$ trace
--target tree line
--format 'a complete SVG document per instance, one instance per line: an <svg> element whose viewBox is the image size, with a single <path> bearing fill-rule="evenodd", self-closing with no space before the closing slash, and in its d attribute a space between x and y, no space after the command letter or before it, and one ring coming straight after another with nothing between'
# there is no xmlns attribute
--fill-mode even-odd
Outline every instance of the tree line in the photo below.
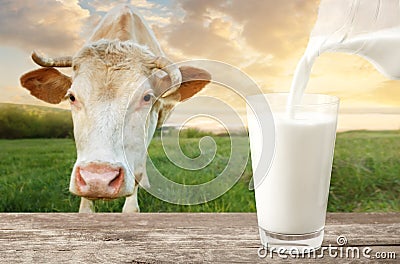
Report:
<svg viewBox="0 0 400 264"><path fill-rule="evenodd" d="M30 107L15 105L1 105L0 110L0 138L5 139L37 138L73 138L73 127L71 114L69 111L57 110L35 111L38 108L34 107L30 108Z"/></svg>

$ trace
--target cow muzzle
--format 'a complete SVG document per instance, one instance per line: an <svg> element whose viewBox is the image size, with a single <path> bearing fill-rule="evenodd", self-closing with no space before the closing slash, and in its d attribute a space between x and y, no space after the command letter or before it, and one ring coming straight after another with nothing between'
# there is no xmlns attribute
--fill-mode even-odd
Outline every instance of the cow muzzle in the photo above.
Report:
<svg viewBox="0 0 400 264"><path fill-rule="evenodd" d="M75 190L70 190L74 193L79 196L91 199L113 199L121 196L121 189L124 184L124 179L125 175L123 167L113 164L102 162L91 162L84 164L78 165L75 170Z"/></svg>

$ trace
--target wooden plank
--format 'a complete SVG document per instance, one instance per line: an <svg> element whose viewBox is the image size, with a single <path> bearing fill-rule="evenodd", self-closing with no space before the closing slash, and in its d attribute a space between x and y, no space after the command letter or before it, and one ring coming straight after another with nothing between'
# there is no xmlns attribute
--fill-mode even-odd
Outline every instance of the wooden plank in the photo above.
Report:
<svg viewBox="0 0 400 264"><path fill-rule="evenodd" d="M220 263L247 263L288 262L278 256L259 258L257 252L260 246L255 213L221 213L217 214L207 213L141 213L132 215L122 214L0 214L0 262L50 263L54 262L83 263L170 263L184 262L199 263L205 262ZM357 246L361 252L366 246L371 248L371 253L382 252L395 252L398 261L400 257L400 213L336 213L328 214L324 246L336 246L337 235L345 235L348 240L348 247ZM323 258L315 259L295 259L289 258L290 262L301 263L313 262L330 263L337 262L337 258L330 257L327 251ZM356 260L340 258L340 262L350 262ZM355 259L372 263L366 258Z"/></svg>

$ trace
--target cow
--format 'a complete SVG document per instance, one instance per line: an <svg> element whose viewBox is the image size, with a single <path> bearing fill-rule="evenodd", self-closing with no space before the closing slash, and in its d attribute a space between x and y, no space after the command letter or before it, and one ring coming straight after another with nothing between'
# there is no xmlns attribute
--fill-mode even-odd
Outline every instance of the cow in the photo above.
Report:
<svg viewBox="0 0 400 264"><path fill-rule="evenodd" d="M165 120L176 104L191 97L203 89L211 81L211 75L206 70L188 66L178 67L167 59L152 31L136 10L125 4L113 9L101 20L91 36L74 56L50 58L36 52L32 52L32 58L35 63L42 67L24 74L20 79L21 86L29 90L33 96L48 103L57 104L65 100L70 101L77 156L71 175L69 188L70 192L81 197L79 212L93 212L93 200L126 197L122 212L130 213L139 211L137 196L138 186L148 186L149 182L146 172L146 158L147 148L156 130ZM72 77L64 75L56 67L72 67ZM124 157L124 151L129 153L131 160L127 161ZM128 127L129 133L121 136Z"/></svg>

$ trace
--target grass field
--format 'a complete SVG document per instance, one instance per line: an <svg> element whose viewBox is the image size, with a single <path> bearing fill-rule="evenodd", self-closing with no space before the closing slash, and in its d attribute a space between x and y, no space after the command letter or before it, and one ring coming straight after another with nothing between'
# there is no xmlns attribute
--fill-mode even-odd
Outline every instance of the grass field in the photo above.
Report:
<svg viewBox="0 0 400 264"><path fill-rule="evenodd" d="M336 145L328 208L332 212L400 211L400 131L387 131L377 132L356 131L338 134ZM22 140L0 140L0 212L77 212L79 205L79 198L69 193L68 188L71 169L76 158L74 142L70 139L26 139ZM251 172L250 164L248 164L241 178L232 189L217 199L204 204L188 206L174 205L157 199L143 190L139 190L139 204L142 212L255 212L254 193L248 189ZM189 184L205 182L213 178L223 170L229 156L230 149L229 138L223 137L215 137L218 148L216 158L210 165L199 171L191 171L180 169L167 161L159 138L154 139L149 150L150 155L155 164L165 176L174 181ZM112 201L96 201L96 211L109 212L121 211L124 200L119 199ZM183 152L192 157L196 156L199 152L197 138L185 138L181 140Z"/></svg>

